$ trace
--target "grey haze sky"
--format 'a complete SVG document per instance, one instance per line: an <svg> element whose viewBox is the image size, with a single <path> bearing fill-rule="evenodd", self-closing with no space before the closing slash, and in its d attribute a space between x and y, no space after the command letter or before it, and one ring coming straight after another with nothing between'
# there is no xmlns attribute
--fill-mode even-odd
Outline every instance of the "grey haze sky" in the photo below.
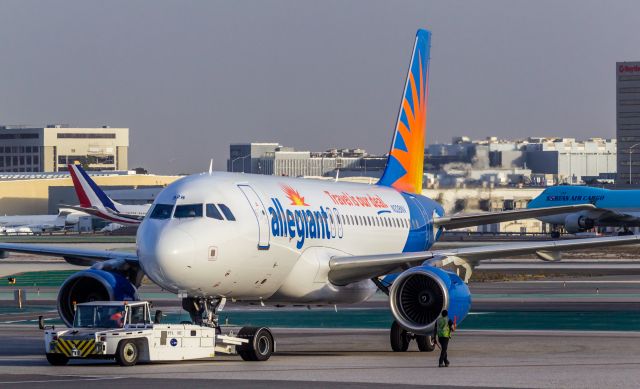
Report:
<svg viewBox="0 0 640 389"><path fill-rule="evenodd" d="M615 61L640 60L640 39L636 36L640 19L640 2L586 1L167 1L52 1L0 0L0 124L28 124L65 123L90 126L106 124L131 128L130 167L143 166L157 173L197 172L207 170L209 158L213 157L216 169L225 170L229 142L276 141L301 149L318 151L333 147L363 147L373 153L387 153L416 29L425 26L433 31L428 131L427 142L448 141L452 135L520 137L532 136L615 137Z"/></svg>

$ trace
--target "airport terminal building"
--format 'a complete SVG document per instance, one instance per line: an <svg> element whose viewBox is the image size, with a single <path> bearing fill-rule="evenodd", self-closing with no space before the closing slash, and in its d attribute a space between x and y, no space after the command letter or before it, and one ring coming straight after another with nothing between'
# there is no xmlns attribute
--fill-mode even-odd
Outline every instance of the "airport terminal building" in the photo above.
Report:
<svg viewBox="0 0 640 389"><path fill-rule="evenodd" d="M51 172L66 171L68 163L80 162L86 170L103 171L128 170L129 128L111 128L107 126L94 128L78 127L71 127L64 125L48 125L44 127L17 126L1 125L0 130L0 172Z"/></svg>

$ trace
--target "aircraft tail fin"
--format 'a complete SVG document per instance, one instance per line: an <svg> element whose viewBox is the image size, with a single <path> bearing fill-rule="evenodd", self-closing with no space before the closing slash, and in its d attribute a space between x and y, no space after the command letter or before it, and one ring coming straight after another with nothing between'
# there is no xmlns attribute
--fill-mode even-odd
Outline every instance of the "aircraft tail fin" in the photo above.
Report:
<svg viewBox="0 0 640 389"><path fill-rule="evenodd" d="M60 211L57 217L56 218L54 223L56 227L63 228L66 226L66 223L68 215L70 215L70 212L66 211Z"/></svg>
<svg viewBox="0 0 640 389"><path fill-rule="evenodd" d="M417 32L412 56L405 85L404 91L386 167L378 184L395 188L399 190L414 193L421 193L423 177L424 151L425 145L428 95L428 72L430 56L431 32L420 28Z"/></svg>
<svg viewBox="0 0 640 389"><path fill-rule="evenodd" d="M89 176L80 165L69 164L68 169L72 178L76 193L80 202L80 206L86 208L110 209L114 211L119 212L116 205L118 204L108 197L104 192Z"/></svg>

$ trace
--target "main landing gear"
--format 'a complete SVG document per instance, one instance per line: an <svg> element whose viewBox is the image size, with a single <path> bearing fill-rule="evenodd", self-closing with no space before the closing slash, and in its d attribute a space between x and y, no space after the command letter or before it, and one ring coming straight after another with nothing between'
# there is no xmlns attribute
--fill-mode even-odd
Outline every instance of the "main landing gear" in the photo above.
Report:
<svg viewBox="0 0 640 389"><path fill-rule="evenodd" d="M419 351L424 352L432 352L435 348L435 337L432 335L420 335L409 332L404 329L395 321L394 321L391 327L390 334L390 339L391 347L394 352L402 352L407 351L411 340L415 339L418 346Z"/></svg>
<svg viewBox="0 0 640 389"><path fill-rule="evenodd" d="M236 350L243 360L248 361L267 361L275 351L276 345L272 332L267 327L242 327L236 336L240 338L246 338L248 343L237 346ZM222 334L219 324L218 311L222 309L226 302L226 298L201 298L187 297L182 300L182 307L190 314L191 322L198 325L215 328L217 334Z"/></svg>
<svg viewBox="0 0 640 389"><path fill-rule="evenodd" d="M634 235L634 232L628 229L630 228L626 227L623 227L623 230L618 232L618 236L621 236Z"/></svg>

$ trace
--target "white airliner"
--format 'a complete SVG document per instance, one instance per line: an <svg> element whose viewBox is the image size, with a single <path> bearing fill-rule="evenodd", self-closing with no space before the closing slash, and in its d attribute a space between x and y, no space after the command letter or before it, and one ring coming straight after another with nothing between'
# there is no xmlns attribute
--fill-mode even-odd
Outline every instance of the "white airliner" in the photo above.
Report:
<svg viewBox="0 0 640 389"><path fill-rule="evenodd" d="M48 232L62 230L67 226L77 223L77 214L73 221L69 218L70 212L61 210L58 215L26 215L4 216L0 216L0 234L39 234L44 232Z"/></svg>
<svg viewBox="0 0 640 389"><path fill-rule="evenodd" d="M639 240L634 236L539 242L502 243L494 245L446 250L429 250L445 229L557 214L593 208L588 204L447 217L438 203L421 195L426 124L430 31L418 30L401 106L385 172L376 185L309 180L283 177L215 172L187 176L176 181L162 191L137 231L137 253L65 248L23 244L0 244L0 250L60 256L70 263L92 267L72 275L61 287L58 298L58 312L68 325L73 318L73 304L94 300L135 300L143 274L165 289L183 296L183 305L195 322L217 326L216 312L226 299L269 304L346 304L363 302L380 289L389 295L390 307L395 320L391 330L391 346L396 351L406 351L410 339L415 338L421 350L433 350L431 338L435 321L444 308L459 324L470 310L471 296L466 284L475 265L485 259L533 253L546 260L557 260L559 251L635 243Z"/></svg>
<svg viewBox="0 0 640 389"><path fill-rule="evenodd" d="M111 199L89 176L80 165L69 164L68 167L80 205L79 206L65 205L65 207L84 212L115 223L127 225L139 225L150 208L152 204L132 205L121 204Z"/></svg>

